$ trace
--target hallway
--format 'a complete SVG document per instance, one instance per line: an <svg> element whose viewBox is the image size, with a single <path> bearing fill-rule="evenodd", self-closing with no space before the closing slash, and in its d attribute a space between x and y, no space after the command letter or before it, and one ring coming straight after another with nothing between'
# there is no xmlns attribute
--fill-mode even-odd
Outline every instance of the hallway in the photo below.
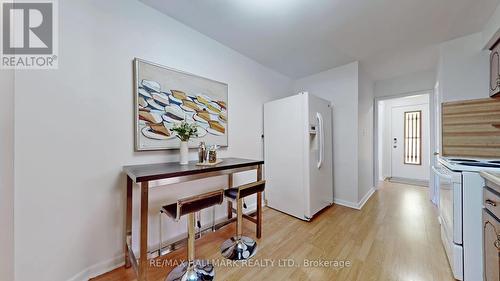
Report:
<svg viewBox="0 0 500 281"><path fill-rule="evenodd" d="M254 259L255 263L244 266L224 264L219 252L219 247L224 240L232 235L234 229L233 225L207 235L196 242L196 254L198 258L210 259L219 264L216 268L216 280L365 280L436 281L453 280L446 256L441 242L436 208L429 202L426 188L401 184L384 182L379 189L360 211L336 205L322 212L311 222L304 222L268 208L264 212L263 238L258 240L259 250ZM132 269L120 268L94 279L101 281L124 280L136 280ZM150 269L150 280L163 280L170 270L169 265ZM326 261L345 262L344 266L334 263L326 265L307 267L305 261ZM166 257L175 260L185 259L185 249L181 250ZM254 236L254 228L248 222L242 231L248 236ZM293 266L279 265L278 261L293 262ZM271 261L275 261L274 266L269 266ZM254 269L261 266L260 270Z"/></svg>

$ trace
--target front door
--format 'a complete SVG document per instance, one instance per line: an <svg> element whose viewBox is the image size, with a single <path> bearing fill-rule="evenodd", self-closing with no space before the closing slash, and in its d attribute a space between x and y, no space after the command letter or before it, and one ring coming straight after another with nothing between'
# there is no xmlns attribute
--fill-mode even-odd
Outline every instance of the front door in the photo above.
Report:
<svg viewBox="0 0 500 281"><path fill-rule="evenodd" d="M429 104L420 104L422 105L401 106L393 107L391 113L391 144L392 148L391 153L391 177L396 178L409 179L427 181L429 180L429 143L430 139L429 120Z"/></svg>

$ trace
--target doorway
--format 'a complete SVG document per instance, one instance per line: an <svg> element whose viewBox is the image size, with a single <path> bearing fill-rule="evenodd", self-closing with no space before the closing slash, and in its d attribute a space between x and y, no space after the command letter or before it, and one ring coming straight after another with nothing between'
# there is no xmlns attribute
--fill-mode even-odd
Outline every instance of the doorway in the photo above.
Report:
<svg viewBox="0 0 500 281"><path fill-rule="evenodd" d="M428 186L430 177L430 163L431 159L430 150L431 143L434 137L431 130L431 123L433 119L431 108L431 91L426 91L397 97L381 98L376 101L376 131L376 153L375 174L378 181L386 180L424 186Z"/></svg>

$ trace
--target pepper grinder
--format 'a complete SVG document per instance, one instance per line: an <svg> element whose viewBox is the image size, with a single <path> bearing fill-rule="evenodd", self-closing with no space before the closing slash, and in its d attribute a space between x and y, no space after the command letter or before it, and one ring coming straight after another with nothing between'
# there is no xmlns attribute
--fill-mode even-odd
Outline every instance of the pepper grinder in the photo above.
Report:
<svg viewBox="0 0 500 281"><path fill-rule="evenodd" d="M205 143L206 142L200 142L198 149L198 154L199 160L198 158L199 163L204 163L206 161L207 155L207 149Z"/></svg>

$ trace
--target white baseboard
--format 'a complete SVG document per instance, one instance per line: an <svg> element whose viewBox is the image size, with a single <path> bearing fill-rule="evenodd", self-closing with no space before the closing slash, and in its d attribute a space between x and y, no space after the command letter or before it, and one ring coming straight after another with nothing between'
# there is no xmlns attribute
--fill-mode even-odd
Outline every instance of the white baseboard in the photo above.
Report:
<svg viewBox="0 0 500 281"><path fill-rule="evenodd" d="M360 201L358 204L358 209L362 209L365 204L370 198L374 193L376 188L372 187L370 189Z"/></svg>
<svg viewBox="0 0 500 281"><path fill-rule="evenodd" d="M348 201L336 198L334 198L334 203L340 205L354 209L359 210L363 209L362 208L369 199L374 193L376 188L372 187L370 189L359 202L355 203Z"/></svg>
<svg viewBox="0 0 500 281"><path fill-rule="evenodd" d="M124 254L120 255L106 261L104 261L86 268L72 277L67 281L87 281L91 278L93 278L113 270L120 267L124 265Z"/></svg>
<svg viewBox="0 0 500 281"><path fill-rule="evenodd" d="M429 187L429 180L422 180L414 179L402 178L392 177L388 179L388 181L396 183L400 183L404 184L420 186L425 187Z"/></svg>
<svg viewBox="0 0 500 281"><path fill-rule="evenodd" d="M334 198L334 204L335 204L351 208L356 209L358 209L357 204L352 202L336 198Z"/></svg>

